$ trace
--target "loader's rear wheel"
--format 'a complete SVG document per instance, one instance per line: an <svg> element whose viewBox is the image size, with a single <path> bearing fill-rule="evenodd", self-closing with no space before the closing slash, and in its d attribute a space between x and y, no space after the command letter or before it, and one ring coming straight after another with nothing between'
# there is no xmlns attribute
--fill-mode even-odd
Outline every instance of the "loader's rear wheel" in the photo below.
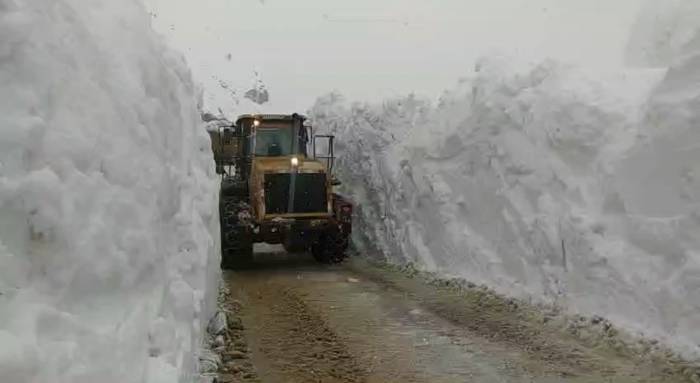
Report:
<svg viewBox="0 0 700 383"><path fill-rule="evenodd" d="M222 197L221 204L221 236L222 250L221 269L229 269L244 268L250 266L253 260L253 244L247 223L247 221L240 219L250 212L247 204L237 197Z"/></svg>
<svg viewBox="0 0 700 383"><path fill-rule="evenodd" d="M222 180L221 189L221 193L222 197L230 198L233 197L241 198L243 196L247 195L248 189L248 185L246 181L241 180L234 178L226 178Z"/></svg>
<svg viewBox="0 0 700 383"><path fill-rule="evenodd" d="M323 233L313 244L311 249L313 257L320 263L329 264L335 264L343 262L347 256L346 251L348 247L348 237L340 229L332 228Z"/></svg>

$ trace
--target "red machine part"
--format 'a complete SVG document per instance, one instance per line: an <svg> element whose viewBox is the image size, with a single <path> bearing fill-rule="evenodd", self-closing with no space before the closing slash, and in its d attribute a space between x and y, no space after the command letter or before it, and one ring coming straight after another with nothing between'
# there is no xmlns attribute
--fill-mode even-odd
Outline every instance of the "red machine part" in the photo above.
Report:
<svg viewBox="0 0 700 383"><path fill-rule="evenodd" d="M349 233L351 229L353 209L353 204L347 199L337 194L333 194L333 205L334 215L337 221L344 226L344 230Z"/></svg>

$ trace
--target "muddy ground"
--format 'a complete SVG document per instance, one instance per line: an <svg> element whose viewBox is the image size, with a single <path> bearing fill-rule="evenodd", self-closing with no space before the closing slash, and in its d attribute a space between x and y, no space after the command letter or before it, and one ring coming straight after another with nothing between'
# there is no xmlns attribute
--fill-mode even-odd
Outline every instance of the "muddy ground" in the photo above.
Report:
<svg viewBox="0 0 700 383"><path fill-rule="evenodd" d="M700 382L696 368L682 363L650 343L630 344L603 318L566 318L523 303L499 297L481 287L432 279L411 271L382 266L355 258L343 265L327 266L317 264L307 256L268 252L256 255L256 265L251 269L224 273L228 294L224 302L229 324L218 382L323 383L358 382L366 383L415 382L474 382L478 383L517 382L549 383L560 382L612 382L617 383L648 382L653 383Z"/></svg>

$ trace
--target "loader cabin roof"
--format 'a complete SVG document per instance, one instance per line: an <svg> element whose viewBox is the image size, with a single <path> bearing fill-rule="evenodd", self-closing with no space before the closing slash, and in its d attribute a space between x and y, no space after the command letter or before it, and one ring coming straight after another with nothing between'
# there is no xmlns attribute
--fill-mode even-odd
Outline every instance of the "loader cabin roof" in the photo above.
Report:
<svg viewBox="0 0 700 383"><path fill-rule="evenodd" d="M294 120L294 115L274 114L243 114L238 117L236 124L243 120L257 119L262 122L267 121L286 121L290 122ZM299 114L295 115L303 121L307 120L306 116Z"/></svg>

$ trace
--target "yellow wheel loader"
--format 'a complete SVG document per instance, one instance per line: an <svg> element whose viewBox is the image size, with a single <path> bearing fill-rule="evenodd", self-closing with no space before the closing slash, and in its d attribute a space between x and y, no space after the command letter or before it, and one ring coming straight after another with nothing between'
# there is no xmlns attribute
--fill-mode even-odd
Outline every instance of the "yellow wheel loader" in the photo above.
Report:
<svg viewBox="0 0 700 383"><path fill-rule="evenodd" d="M310 251L316 260L323 263L338 263L344 260L352 227L353 204L332 190L341 183L333 177L334 153L334 137L327 135L314 135L313 128L306 123L306 118L300 114L284 115L259 114L241 115L234 124L210 133L218 171L221 175L220 209L222 245L222 268L232 268L247 265L252 261L254 243L282 244L288 252Z"/></svg>

